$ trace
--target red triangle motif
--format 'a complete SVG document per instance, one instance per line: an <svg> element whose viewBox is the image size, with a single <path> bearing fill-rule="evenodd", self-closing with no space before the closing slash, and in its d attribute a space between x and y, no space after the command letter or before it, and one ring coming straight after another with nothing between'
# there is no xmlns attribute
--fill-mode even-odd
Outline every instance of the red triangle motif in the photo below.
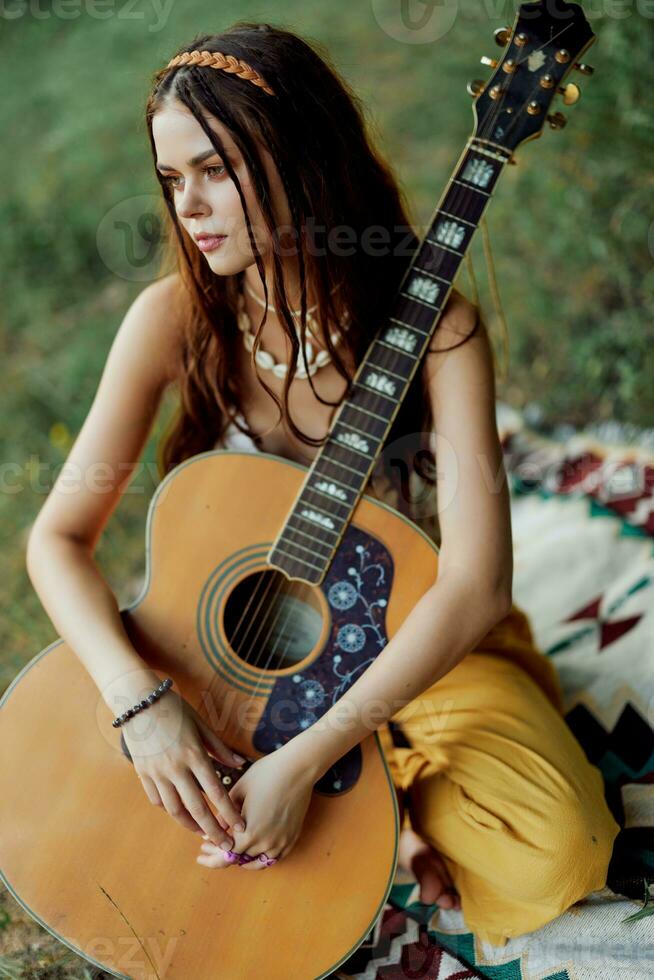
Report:
<svg viewBox="0 0 654 980"><path fill-rule="evenodd" d="M597 619L602 596L600 595L599 597L593 600L586 606L581 609L577 612L569 616L564 622L569 622L581 619Z"/></svg>
<svg viewBox="0 0 654 980"><path fill-rule="evenodd" d="M601 650L615 641L634 627L644 617L641 615L636 616L614 622L601 623L599 650Z"/></svg>

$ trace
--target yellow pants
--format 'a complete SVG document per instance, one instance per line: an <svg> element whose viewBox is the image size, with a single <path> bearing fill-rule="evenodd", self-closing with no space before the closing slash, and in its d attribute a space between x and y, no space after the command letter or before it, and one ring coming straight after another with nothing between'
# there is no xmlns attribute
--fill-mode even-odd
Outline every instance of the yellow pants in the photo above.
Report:
<svg viewBox="0 0 654 980"><path fill-rule="evenodd" d="M516 606L487 649L480 645L426 691L392 717L396 740L386 724L377 730L398 795L403 826L410 826L442 855L459 895L466 927L480 939L498 945L547 923L592 891L604 887L615 838L620 829L605 801L602 774L587 758L561 713L561 693L553 666L533 644L527 618ZM408 741L406 748L394 743Z"/></svg>

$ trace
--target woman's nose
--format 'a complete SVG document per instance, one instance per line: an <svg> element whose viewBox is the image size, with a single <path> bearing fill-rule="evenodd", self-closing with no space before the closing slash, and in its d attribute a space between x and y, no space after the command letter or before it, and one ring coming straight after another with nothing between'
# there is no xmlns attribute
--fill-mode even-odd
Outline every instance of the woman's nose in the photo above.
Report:
<svg viewBox="0 0 654 980"><path fill-rule="evenodd" d="M208 214L208 207L201 197L193 189L187 188L178 199L177 206L178 213L181 217L188 218L201 214Z"/></svg>

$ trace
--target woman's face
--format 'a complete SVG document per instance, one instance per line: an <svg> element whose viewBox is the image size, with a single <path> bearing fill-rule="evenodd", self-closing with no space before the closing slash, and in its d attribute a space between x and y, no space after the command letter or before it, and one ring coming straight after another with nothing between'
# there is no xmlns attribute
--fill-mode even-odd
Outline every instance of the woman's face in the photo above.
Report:
<svg viewBox="0 0 654 980"><path fill-rule="evenodd" d="M238 192L220 156L215 151L202 128L191 112L177 99L156 112L152 120L153 136L157 153L157 168L169 185L179 221L199 249L200 244L195 236L203 234L228 236L218 246L202 251L211 269L218 275L233 275L254 264L254 257ZM244 161L226 127L215 117L205 114L208 124L220 137L238 178L246 201L254 236L266 267L272 267L273 241L266 226ZM273 195L273 209L276 219L275 247L280 248L277 238L282 227L291 225L287 199L276 167L268 151L258 144ZM289 248L285 235L282 240Z"/></svg>

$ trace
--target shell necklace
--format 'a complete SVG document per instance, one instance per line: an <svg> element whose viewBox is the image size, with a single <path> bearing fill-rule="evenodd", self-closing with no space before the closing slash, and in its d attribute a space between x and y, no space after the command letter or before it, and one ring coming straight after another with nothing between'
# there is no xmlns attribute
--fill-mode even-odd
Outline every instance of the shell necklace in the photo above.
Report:
<svg viewBox="0 0 654 980"><path fill-rule="evenodd" d="M308 375L313 375L318 369L331 361L331 353L326 349L322 349L315 353L311 340L307 339L304 346L308 368L308 374L300 354L295 374L296 378L305 379ZM246 350L252 351L255 335L253 331L250 317L246 310L244 293L239 290L238 301L238 325L243 337L243 342ZM277 378L284 378L288 372L289 365L285 362L277 361L272 354L259 348L255 355L256 363L262 368L272 371ZM307 310L307 331L317 339L318 324L312 313L318 308L316 304ZM300 332L301 310L291 310L296 334L301 343ZM258 304L265 309L266 303L255 294L247 282L245 287ZM341 336L335 331L330 331L330 339L335 347ZM346 331L349 327L349 313L345 313L342 326ZM277 312L274 306L267 304L267 308L273 313ZM334 293L340 283L330 292Z"/></svg>

